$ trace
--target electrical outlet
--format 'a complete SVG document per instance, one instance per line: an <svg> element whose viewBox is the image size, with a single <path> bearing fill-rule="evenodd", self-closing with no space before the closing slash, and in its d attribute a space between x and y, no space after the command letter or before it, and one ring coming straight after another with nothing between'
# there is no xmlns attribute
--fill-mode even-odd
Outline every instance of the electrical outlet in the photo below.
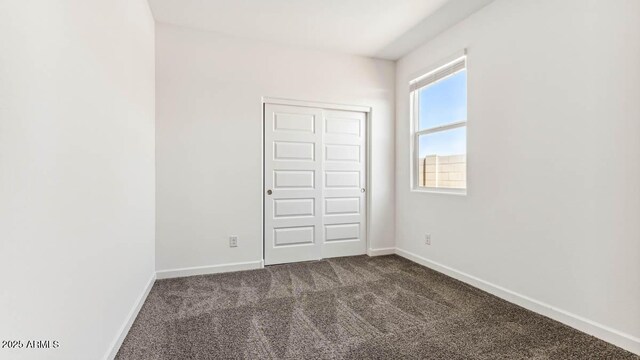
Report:
<svg viewBox="0 0 640 360"><path fill-rule="evenodd" d="M230 236L229 239L229 246L232 247L237 247L238 245L238 236Z"/></svg>
<svg viewBox="0 0 640 360"><path fill-rule="evenodd" d="M425 244L427 245L431 245L431 234L425 234Z"/></svg>

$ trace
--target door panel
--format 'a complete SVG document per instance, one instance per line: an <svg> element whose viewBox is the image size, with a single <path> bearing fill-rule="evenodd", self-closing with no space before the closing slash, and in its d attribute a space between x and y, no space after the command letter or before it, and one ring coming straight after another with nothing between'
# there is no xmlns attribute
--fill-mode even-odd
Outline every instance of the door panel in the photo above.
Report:
<svg viewBox="0 0 640 360"><path fill-rule="evenodd" d="M321 214L322 191L321 187L322 165L321 127L322 109L265 104L265 149L264 180L265 184L264 233L265 265L273 264L320 259L323 233ZM272 190L271 195L267 194L267 190Z"/></svg>
<svg viewBox="0 0 640 360"><path fill-rule="evenodd" d="M351 224L347 224L325 225L325 238L327 242L332 241L343 240L359 240L360 236L359 231L360 223L353 223Z"/></svg>
<svg viewBox="0 0 640 360"><path fill-rule="evenodd" d="M334 144L332 145L325 145L325 151L326 161L343 161L360 162L360 145L338 145Z"/></svg>
<svg viewBox="0 0 640 360"><path fill-rule="evenodd" d="M348 118L330 117L326 119L326 125L325 129L327 134L350 135L361 136L361 125L359 120L355 118Z"/></svg>
<svg viewBox="0 0 640 360"><path fill-rule="evenodd" d="M311 161L315 160L315 143L297 142L280 142L276 141L274 144L274 160L294 160Z"/></svg>
<svg viewBox="0 0 640 360"><path fill-rule="evenodd" d="M324 203L323 222L325 234L322 250L322 258L366 254L366 195L365 191L366 177L366 117L365 113L343 111L325 110L323 122L324 173L323 193Z"/></svg>
<svg viewBox="0 0 640 360"><path fill-rule="evenodd" d="M316 116L318 114L305 114L295 109L292 110L293 112L288 113L286 109L281 112L273 113L273 128L274 132L292 132L315 133L315 125L318 120ZM270 107L275 105L266 105ZM283 108L283 105L278 107Z"/></svg>
<svg viewBox="0 0 640 360"><path fill-rule="evenodd" d="M273 173L274 180L273 181L273 188L278 189L315 189L315 175L316 171L312 170L299 170L295 171L289 170L274 170Z"/></svg>
<svg viewBox="0 0 640 360"><path fill-rule="evenodd" d="M325 170L325 188L341 188L339 189L354 188L360 191L361 185L361 173L358 171L333 171Z"/></svg>
<svg viewBox="0 0 640 360"><path fill-rule="evenodd" d="M265 104L265 162L264 167L265 195L264 224L265 265L301 261L316 260L321 258L362 254L366 253L366 197L363 189L366 182L365 157L366 114L344 111L333 111L314 108Z"/></svg>
<svg viewBox="0 0 640 360"><path fill-rule="evenodd" d="M357 197L348 198L347 196L342 198L325 198L325 215L352 214L359 214L360 210L360 199Z"/></svg>
<svg viewBox="0 0 640 360"><path fill-rule="evenodd" d="M294 227L274 228L274 243L276 247L281 246L293 245L306 244L313 244L315 241L315 230L314 226L297 226L299 227Z"/></svg>
<svg viewBox="0 0 640 360"><path fill-rule="evenodd" d="M273 209L274 218L291 217L315 216L315 199L311 198L309 199L276 199L273 201L274 205L274 211Z"/></svg>

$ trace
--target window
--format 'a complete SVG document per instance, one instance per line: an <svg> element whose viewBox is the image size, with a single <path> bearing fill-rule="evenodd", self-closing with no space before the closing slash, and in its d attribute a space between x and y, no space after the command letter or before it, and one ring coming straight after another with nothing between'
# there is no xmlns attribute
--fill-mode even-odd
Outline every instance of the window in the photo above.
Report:
<svg viewBox="0 0 640 360"><path fill-rule="evenodd" d="M466 55L455 60L424 75L410 83L412 104L413 152L413 188L417 190L441 190L464 193L467 187L467 151L466 147L467 111L467 82Z"/></svg>

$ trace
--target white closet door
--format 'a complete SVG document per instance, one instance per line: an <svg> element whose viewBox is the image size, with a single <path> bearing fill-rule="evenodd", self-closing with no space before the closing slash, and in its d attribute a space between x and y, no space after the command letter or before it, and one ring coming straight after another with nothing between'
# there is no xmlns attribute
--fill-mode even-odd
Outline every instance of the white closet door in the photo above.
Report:
<svg viewBox="0 0 640 360"><path fill-rule="evenodd" d="M265 261L265 265L302 261L321 259L322 233L321 203L322 197L322 148L321 144L322 110L312 108L265 104L265 165L264 182L265 186L264 219Z"/></svg>
<svg viewBox="0 0 640 360"><path fill-rule="evenodd" d="M264 182L265 186L264 233L265 265L314 260L330 257L366 254L366 212L365 193L366 175L365 164L366 114L356 112L325 110L316 108L265 104L265 147Z"/></svg>
<svg viewBox="0 0 640 360"><path fill-rule="evenodd" d="M323 258L366 254L366 117L365 113L343 111L325 110L323 122L323 222L324 234L322 252Z"/></svg>

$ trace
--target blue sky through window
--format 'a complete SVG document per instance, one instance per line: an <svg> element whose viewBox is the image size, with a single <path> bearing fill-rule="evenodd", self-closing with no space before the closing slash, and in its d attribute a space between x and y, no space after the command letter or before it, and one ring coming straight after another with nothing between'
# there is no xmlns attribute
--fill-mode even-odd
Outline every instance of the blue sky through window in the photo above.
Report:
<svg viewBox="0 0 640 360"><path fill-rule="evenodd" d="M466 89L466 69L446 78L419 90L419 130L440 126L459 121L466 121L467 102ZM466 126L446 131L420 136L419 143L419 155L421 159L427 155L454 155L466 153Z"/></svg>
<svg viewBox="0 0 640 360"><path fill-rule="evenodd" d="M420 136L419 142L420 158L423 158L428 155L437 155L442 156L466 154L466 126L453 129Z"/></svg>

